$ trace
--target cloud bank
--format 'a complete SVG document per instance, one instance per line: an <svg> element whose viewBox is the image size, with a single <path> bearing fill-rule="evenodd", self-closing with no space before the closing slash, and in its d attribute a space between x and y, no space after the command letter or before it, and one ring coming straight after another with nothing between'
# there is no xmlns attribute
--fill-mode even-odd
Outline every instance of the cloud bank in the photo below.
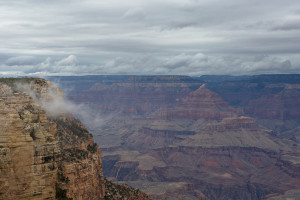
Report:
<svg viewBox="0 0 300 200"><path fill-rule="evenodd" d="M88 105L83 103L77 104L64 98L64 96L59 93L55 90L48 89L45 96L41 98L38 92L34 88L31 84L26 84L18 82L14 85L18 90L24 92L33 98L35 102L39 104L46 112L50 116L59 116L68 113L72 113L76 117L82 120L82 122L88 126L91 131L100 125L113 117L118 114L118 112L109 114L103 114ZM1 94L3 94L11 92L11 89L3 87L2 89L3 91L0 90Z"/></svg>
<svg viewBox="0 0 300 200"><path fill-rule="evenodd" d="M59 75L110 74L182 74L198 76L204 74L233 74L231 75L270 73L300 73L300 3L296 0L239 1L235 0L222 1L218 0L168 0L164 1L150 0L139 1L135 0L122 1L118 0L106 1L87 0L83 1L76 0L72 1L63 0L59 1L0 1L0 76L9 76L28 75L32 76Z"/></svg>

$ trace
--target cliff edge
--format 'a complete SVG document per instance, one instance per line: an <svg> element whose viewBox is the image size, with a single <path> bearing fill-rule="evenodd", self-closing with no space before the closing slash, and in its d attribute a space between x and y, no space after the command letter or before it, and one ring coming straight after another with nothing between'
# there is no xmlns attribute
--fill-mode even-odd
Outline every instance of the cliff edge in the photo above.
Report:
<svg viewBox="0 0 300 200"><path fill-rule="evenodd" d="M64 106L57 103L63 98L62 92L50 82L42 79L23 78L21 79L0 79L0 199L100 199L104 199L104 180L100 154L100 150L94 142L92 136L81 123L70 114L65 114Z"/></svg>

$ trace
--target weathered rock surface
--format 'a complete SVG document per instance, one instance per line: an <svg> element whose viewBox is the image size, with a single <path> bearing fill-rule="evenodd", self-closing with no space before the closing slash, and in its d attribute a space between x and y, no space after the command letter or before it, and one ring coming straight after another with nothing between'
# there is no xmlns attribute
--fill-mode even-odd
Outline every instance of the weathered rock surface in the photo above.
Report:
<svg viewBox="0 0 300 200"><path fill-rule="evenodd" d="M80 122L71 115L66 115L54 119L57 125L57 136L59 139L59 146L61 150L61 159L58 163L58 182L60 187L65 190L68 197L75 199L85 200L86 199L104 199L104 179L102 171L101 155L98 146L94 142L92 136Z"/></svg>
<svg viewBox="0 0 300 200"><path fill-rule="evenodd" d="M15 92L11 87L4 83L0 82L0 153L0 199L55 199L55 187L57 172L57 163L60 152L57 139L55 139L56 125L47 119L45 111L27 94L21 91Z"/></svg>
<svg viewBox="0 0 300 200"><path fill-rule="evenodd" d="M101 162L100 151L93 141L92 135L88 133L84 126L71 115L64 115L65 110L59 110L59 112L53 112L58 107L52 106L52 102L63 98L61 90L48 81L41 79L0 79L0 199L66 199L70 197L74 199L104 199L104 181ZM60 117L55 116L60 113Z"/></svg>
<svg viewBox="0 0 300 200"><path fill-rule="evenodd" d="M127 200L150 200L150 198L143 192L138 189L135 189L125 184L119 185L105 179L104 181L105 183L105 200L114 200L118 199Z"/></svg>

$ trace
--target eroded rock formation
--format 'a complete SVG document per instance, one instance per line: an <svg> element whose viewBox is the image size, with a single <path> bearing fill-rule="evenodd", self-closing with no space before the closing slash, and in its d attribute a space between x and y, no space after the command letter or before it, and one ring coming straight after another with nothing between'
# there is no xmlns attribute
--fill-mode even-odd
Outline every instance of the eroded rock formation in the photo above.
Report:
<svg viewBox="0 0 300 200"><path fill-rule="evenodd" d="M94 144L92 136L79 121L75 120L73 116L64 114L65 110L59 110L59 112L53 112L57 107L51 105L52 101L59 99L63 99L62 93L58 88L48 81L41 79L0 79L0 199L58 199L62 198L85 199L104 199L104 182L99 148Z"/></svg>
<svg viewBox="0 0 300 200"><path fill-rule="evenodd" d="M104 195L104 179L102 171L101 155L98 146L94 142L92 136L81 123L70 114L54 119L57 125L57 136L59 139L59 146L61 150L61 159L58 163L58 183L61 188L66 191L67 196L74 199L96 199L94 200L103 199Z"/></svg>
<svg viewBox="0 0 300 200"><path fill-rule="evenodd" d="M55 199L55 188L57 169L57 163L60 150L58 146L58 142L55 138L56 128L55 124L47 119L45 111L26 93L19 91L15 91L7 85L0 82L1 93L0 94L0 121L1 125L0 140L0 149L1 153L0 162L0 195L1 199Z"/></svg>

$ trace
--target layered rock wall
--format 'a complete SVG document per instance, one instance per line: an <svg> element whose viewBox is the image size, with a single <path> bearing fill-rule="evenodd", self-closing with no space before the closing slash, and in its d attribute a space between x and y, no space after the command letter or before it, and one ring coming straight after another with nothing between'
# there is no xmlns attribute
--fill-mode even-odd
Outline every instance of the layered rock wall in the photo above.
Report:
<svg viewBox="0 0 300 200"><path fill-rule="evenodd" d="M94 142L91 134L89 134L85 127L71 115L66 115L62 117L54 119L58 126L57 136L59 139L59 145L62 152L62 158L59 164L59 186L67 191L67 196L77 200L94 199L103 199L104 195L104 179L102 171L102 167L100 151L98 147Z"/></svg>
<svg viewBox="0 0 300 200"><path fill-rule="evenodd" d="M53 112L57 107L50 105L58 99L62 100L63 96L61 91L51 83L42 79L0 79L0 199L66 199L70 198L75 199L104 199L104 181L100 154L100 150L93 141L92 135L88 133L84 126L71 115L62 114L66 111L61 109L60 112Z"/></svg>
<svg viewBox="0 0 300 200"><path fill-rule="evenodd" d="M57 141L54 136L56 132L56 125L47 119L45 111L40 108L27 93L19 92L15 92L6 84L0 83L1 92L0 95L0 179L0 199L55 199L55 186L57 170L57 158L60 153Z"/></svg>

